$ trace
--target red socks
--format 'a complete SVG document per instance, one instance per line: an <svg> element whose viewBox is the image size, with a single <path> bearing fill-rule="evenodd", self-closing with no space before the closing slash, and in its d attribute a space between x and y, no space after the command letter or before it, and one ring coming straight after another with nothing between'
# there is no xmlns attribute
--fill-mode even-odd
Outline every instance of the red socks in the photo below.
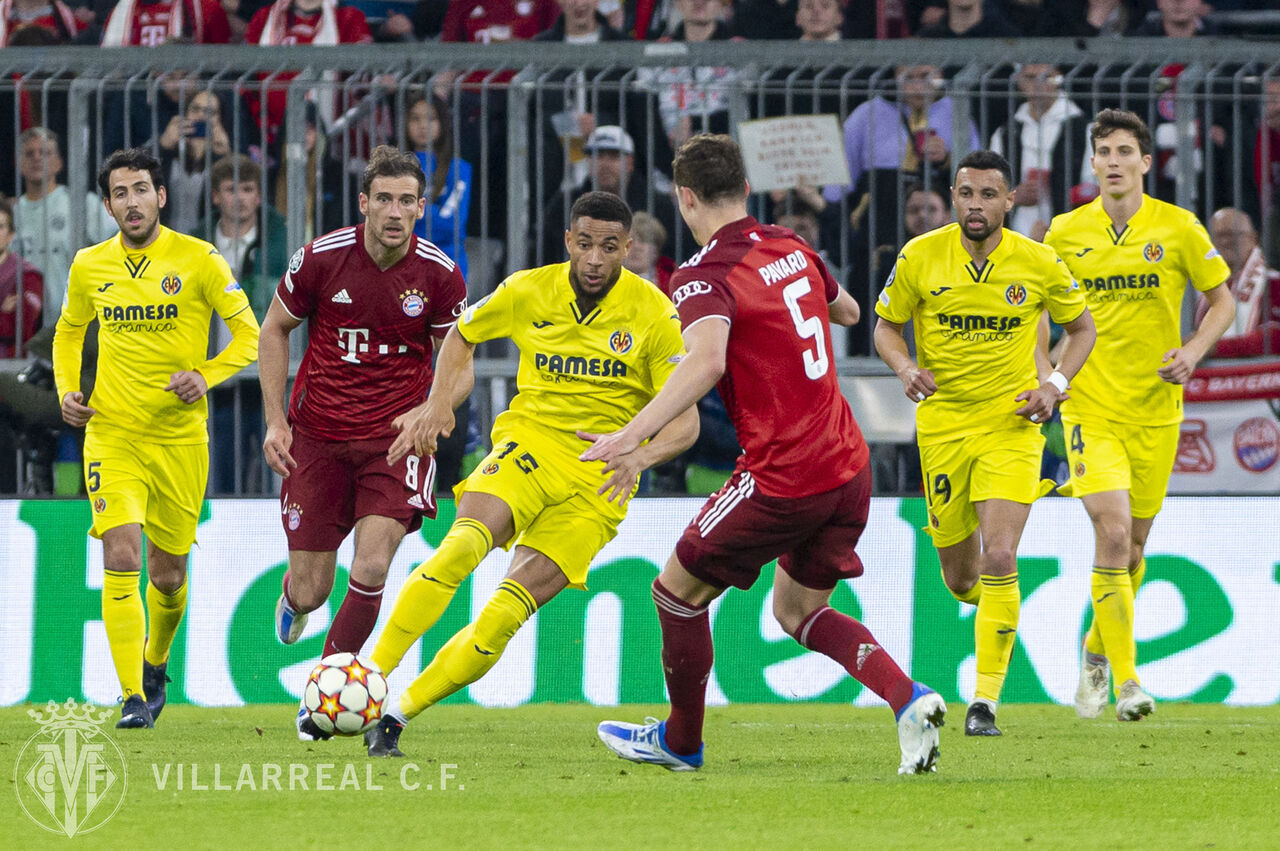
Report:
<svg viewBox="0 0 1280 851"><path fill-rule="evenodd" d="M694 607L672 594L656 579L652 586L652 594L657 610L662 633L662 662L671 704L671 712L665 727L666 744L675 754L688 755L696 753L702 745L702 730L704 717L706 683L712 668L713 650L711 631L706 607Z"/></svg>
<svg viewBox="0 0 1280 851"><path fill-rule="evenodd" d="M802 646L828 656L838 662L856 679L888 702L896 715L911 699L913 684L862 623L829 607L821 607L802 622L794 637Z"/></svg>
<svg viewBox="0 0 1280 851"><path fill-rule="evenodd" d="M377 621L384 585L368 586L351 579L344 599L330 626L323 651L324 656L340 652L360 653ZM287 600L287 576L285 592Z"/></svg>

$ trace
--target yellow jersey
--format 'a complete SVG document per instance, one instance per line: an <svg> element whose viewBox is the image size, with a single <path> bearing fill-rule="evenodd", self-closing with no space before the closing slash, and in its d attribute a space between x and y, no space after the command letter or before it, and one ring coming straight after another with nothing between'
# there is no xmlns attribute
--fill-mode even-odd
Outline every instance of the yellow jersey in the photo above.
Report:
<svg viewBox="0 0 1280 851"><path fill-rule="evenodd" d="M245 294L222 256L210 243L161 227L157 239L143 250L127 249L119 235L77 253L70 269L68 287L55 334L54 362L59 398L78 389L83 336L91 320L99 321L99 356L94 391L86 404L96 410L87 427L104 434L157 443L184 444L208 442L206 399L188 405L166 388L174 372L197 369L211 388L255 359L258 327ZM215 309L233 331L233 341L217 357L207 361L211 316Z"/></svg>
<svg viewBox="0 0 1280 851"><path fill-rule="evenodd" d="M575 452L587 445L575 436L575 430L606 434L622 427L659 392L684 353L679 318L670 300L655 286L624 268L610 292L588 314L582 315L569 280L568 262L517 272L506 279L493 292L464 311L456 326L461 336L473 344L504 337L510 337L520 351L516 396L494 426L528 426L558 438Z"/></svg>
<svg viewBox="0 0 1280 851"><path fill-rule="evenodd" d="M1182 420L1182 386L1163 381L1157 374L1164 353L1181 345L1181 309L1187 282L1203 292L1221 284L1231 276L1227 265L1213 245L1205 229L1191 212L1144 195L1141 205L1122 232L1117 233L1100 199L1054 218L1044 240L1057 252L1080 284L1097 329L1097 341L1085 365L1072 382L1070 398L1063 403L1063 411L1077 418L1095 417L1137 425L1172 425Z"/></svg>
<svg viewBox="0 0 1280 851"><path fill-rule="evenodd" d="M1016 414L1018 393L1038 386L1034 355L1039 317L1046 308L1057 322L1070 323L1085 311L1084 299L1066 267L1048 247L1004 228L1000 242L979 268L961 243L961 225L953 223L915 238L904 246L876 305L876 314L900 326L913 321L919 366L932 372L939 390L916 406L918 444L930 445L997 430L1037 426Z"/></svg>

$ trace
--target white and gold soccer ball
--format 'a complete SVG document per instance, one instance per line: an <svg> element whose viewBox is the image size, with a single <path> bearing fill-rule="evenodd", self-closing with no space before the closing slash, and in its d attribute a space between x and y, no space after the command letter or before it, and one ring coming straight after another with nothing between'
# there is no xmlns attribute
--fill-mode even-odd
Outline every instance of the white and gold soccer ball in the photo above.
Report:
<svg viewBox="0 0 1280 851"><path fill-rule="evenodd" d="M315 724L324 732L344 736L359 735L373 727L381 717L387 694L387 685L384 677L370 659L347 652L326 656L311 672L304 693L303 704Z"/></svg>

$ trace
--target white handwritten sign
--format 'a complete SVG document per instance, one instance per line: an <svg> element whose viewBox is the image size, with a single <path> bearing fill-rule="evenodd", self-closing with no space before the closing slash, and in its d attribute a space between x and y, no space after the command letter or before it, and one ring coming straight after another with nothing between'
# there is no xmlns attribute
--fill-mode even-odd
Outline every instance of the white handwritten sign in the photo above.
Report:
<svg viewBox="0 0 1280 851"><path fill-rule="evenodd" d="M850 179L838 116L821 115L782 117L743 122L738 129L748 180L754 192L793 188L802 184L816 187L830 184L847 185Z"/></svg>

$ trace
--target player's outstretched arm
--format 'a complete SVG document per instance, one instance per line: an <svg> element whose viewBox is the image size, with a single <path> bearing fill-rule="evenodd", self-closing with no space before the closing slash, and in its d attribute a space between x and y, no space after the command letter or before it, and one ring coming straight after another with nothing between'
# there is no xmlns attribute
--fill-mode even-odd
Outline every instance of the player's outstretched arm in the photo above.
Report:
<svg viewBox="0 0 1280 851"><path fill-rule="evenodd" d="M651 441L642 445L632 452L617 456L607 462L604 468L607 480L596 492L624 507L634 492L638 476L645 470L672 459L692 446L696 440L700 429L700 420L696 404L688 408L660 430Z"/></svg>
<svg viewBox="0 0 1280 851"><path fill-rule="evenodd" d="M454 325L449 331L440 350L430 391L426 401L394 419L392 425L400 432L387 451L388 464L394 464L411 451L420 456L435 454L439 437L450 435L455 425L454 411L469 395L474 385L474 345L466 340Z"/></svg>
<svg viewBox="0 0 1280 851"><path fill-rule="evenodd" d="M712 316L685 329L684 338L688 352L675 369L660 392L622 429L606 436L579 431L577 437L594 443L579 458L584 461L610 460L634 451L645 441L687 409L694 405L713 388L723 374L730 326L728 321Z"/></svg>
<svg viewBox="0 0 1280 851"><path fill-rule="evenodd" d="M873 338L877 352L885 363L894 371L902 382L906 396L914 402L919 402L936 392L938 388L931 371L919 368L910 355L901 324L894 323L880 317L873 332Z"/></svg>
<svg viewBox="0 0 1280 851"><path fill-rule="evenodd" d="M283 400L288 377L289 357L288 334L302 322L289 315L277 296L270 305L258 338L259 377L263 400L264 415L267 428L263 446L264 456L269 468L286 478L296 463L289 452L293 438L285 412Z"/></svg>
<svg viewBox="0 0 1280 851"><path fill-rule="evenodd" d="M1168 383L1182 384L1189 380L1199 362L1230 326L1235 316L1235 301L1228 286L1224 283L1204 292L1209 308L1195 333L1180 347L1165 352L1162 358L1162 365L1157 371L1160 378Z"/></svg>
<svg viewBox="0 0 1280 851"><path fill-rule="evenodd" d="M829 304L829 320L836 324L848 327L854 325L859 321L861 313L860 307L856 301L843 287L839 287L836 299Z"/></svg>
<svg viewBox="0 0 1280 851"><path fill-rule="evenodd" d="M1015 411L1019 415L1035 423L1045 423L1051 416L1056 404L1067 397L1066 389L1070 381L1084 364L1096 341L1096 329L1091 315L1087 308L1074 320L1064 325L1067 332L1067 339L1058 368L1043 377L1039 388L1022 392L1014 398L1025 403Z"/></svg>

